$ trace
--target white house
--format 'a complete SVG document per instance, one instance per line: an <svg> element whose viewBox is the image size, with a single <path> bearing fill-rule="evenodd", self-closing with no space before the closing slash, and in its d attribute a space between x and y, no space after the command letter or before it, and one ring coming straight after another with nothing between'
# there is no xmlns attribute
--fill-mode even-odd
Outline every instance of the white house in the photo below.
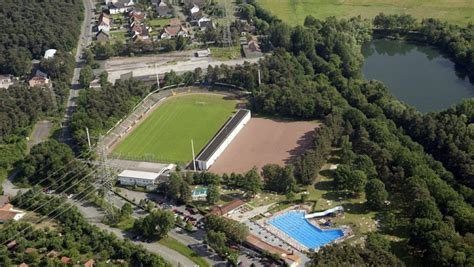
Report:
<svg viewBox="0 0 474 267"><path fill-rule="evenodd" d="M110 14L114 15L115 14L119 14L130 11L134 4L134 1L132 0L106 0L106 4L109 10Z"/></svg>
<svg viewBox="0 0 474 267"><path fill-rule="evenodd" d="M12 80L11 75L7 74L6 75L0 74L0 88L2 88L7 89L10 85L14 85L13 84Z"/></svg>
<svg viewBox="0 0 474 267"><path fill-rule="evenodd" d="M124 170L118 175L118 179L121 185L130 185L147 186L156 184L159 176L160 176L160 173L129 170Z"/></svg>
<svg viewBox="0 0 474 267"><path fill-rule="evenodd" d="M44 59L46 59L53 58L55 55L57 51L56 49L49 49L45 51L44 55Z"/></svg>
<svg viewBox="0 0 474 267"><path fill-rule="evenodd" d="M194 14L200 11L200 8L196 5L192 5L194 6L190 9L190 13L193 14Z"/></svg>
<svg viewBox="0 0 474 267"><path fill-rule="evenodd" d="M107 33L110 31L111 21L109 17L103 13L99 18L99 20L97 26L98 32L102 31Z"/></svg>
<svg viewBox="0 0 474 267"><path fill-rule="evenodd" d="M167 26L164 28L162 33L160 37L162 38L160 39L169 39L174 38L180 36L187 37L189 36L188 31L186 28L181 25L177 26Z"/></svg>

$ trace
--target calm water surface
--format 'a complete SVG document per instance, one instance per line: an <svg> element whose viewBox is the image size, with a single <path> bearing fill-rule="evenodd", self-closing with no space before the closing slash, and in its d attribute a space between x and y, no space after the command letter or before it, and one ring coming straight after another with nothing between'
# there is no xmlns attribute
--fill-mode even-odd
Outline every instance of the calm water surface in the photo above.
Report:
<svg viewBox="0 0 474 267"><path fill-rule="evenodd" d="M468 78L456 72L454 63L434 49L430 47L416 45L401 41L387 40L375 40L364 46L362 51L365 58L363 72L366 79L374 79L382 81L398 99L413 106L422 112L438 111L449 107L460 102L466 98L474 97L474 85L470 83Z"/></svg>

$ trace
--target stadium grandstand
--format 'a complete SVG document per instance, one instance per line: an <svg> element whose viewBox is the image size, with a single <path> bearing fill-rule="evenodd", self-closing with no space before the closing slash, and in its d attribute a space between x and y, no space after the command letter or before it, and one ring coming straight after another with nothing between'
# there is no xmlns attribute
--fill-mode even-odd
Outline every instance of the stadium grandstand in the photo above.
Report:
<svg viewBox="0 0 474 267"><path fill-rule="evenodd" d="M251 118L251 114L250 110L244 109L239 109L224 125L205 147L201 151L198 155L195 160L195 165L197 165L197 168L201 170L206 170L210 168L210 167L223 152L230 143Z"/></svg>

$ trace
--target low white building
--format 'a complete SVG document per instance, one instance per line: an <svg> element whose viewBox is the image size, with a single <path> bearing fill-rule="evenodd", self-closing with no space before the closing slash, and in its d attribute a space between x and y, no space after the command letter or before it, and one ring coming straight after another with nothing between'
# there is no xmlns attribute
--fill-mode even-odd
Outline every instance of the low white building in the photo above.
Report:
<svg viewBox="0 0 474 267"><path fill-rule="evenodd" d="M121 185L129 185L148 186L156 184L158 179L160 175L160 173L129 170L124 170L118 175L118 179Z"/></svg>
<svg viewBox="0 0 474 267"><path fill-rule="evenodd" d="M5 89L12 85L13 85L13 83L11 75L7 74L0 74L0 88L4 88Z"/></svg>
<svg viewBox="0 0 474 267"><path fill-rule="evenodd" d="M55 55L57 51L56 49L49 49L45 51L44 55L44 59L54 58Z"/></svg>

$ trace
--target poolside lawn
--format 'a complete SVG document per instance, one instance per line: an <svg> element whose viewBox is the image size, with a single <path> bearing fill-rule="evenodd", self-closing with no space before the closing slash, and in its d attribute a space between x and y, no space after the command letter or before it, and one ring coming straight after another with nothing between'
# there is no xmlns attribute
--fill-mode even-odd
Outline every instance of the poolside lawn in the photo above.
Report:
<svg viewBox="0 0 474 267"><path fill-rule="evenodd" d="M201 257L192 250L186 246L175 239L169 236L164 238L159 241L160 244L165 246L176 251L185 256L198 265L198 266L203 267L210 267L210 265Z"/></svg>
<svg viewBox="0 0 474 267"><path fill-rule="evenodd" d="M309 195L308 201L317 201L314 210L319 211L328 209L337 206L343 206L345 210L344 214L344 218L337 218L334 220L336 227L340 225L350 225L355 235L360 239L360 235L376 230L375 217L377 213L368 210L365 204L366 201L364 192L359 197L354 198L348 193L336 190L332 178L327 177L332 173L328 169L331 164L326 164L323 168L318 177L317 182L313 185L308 186L307 190Z"/></svg>

